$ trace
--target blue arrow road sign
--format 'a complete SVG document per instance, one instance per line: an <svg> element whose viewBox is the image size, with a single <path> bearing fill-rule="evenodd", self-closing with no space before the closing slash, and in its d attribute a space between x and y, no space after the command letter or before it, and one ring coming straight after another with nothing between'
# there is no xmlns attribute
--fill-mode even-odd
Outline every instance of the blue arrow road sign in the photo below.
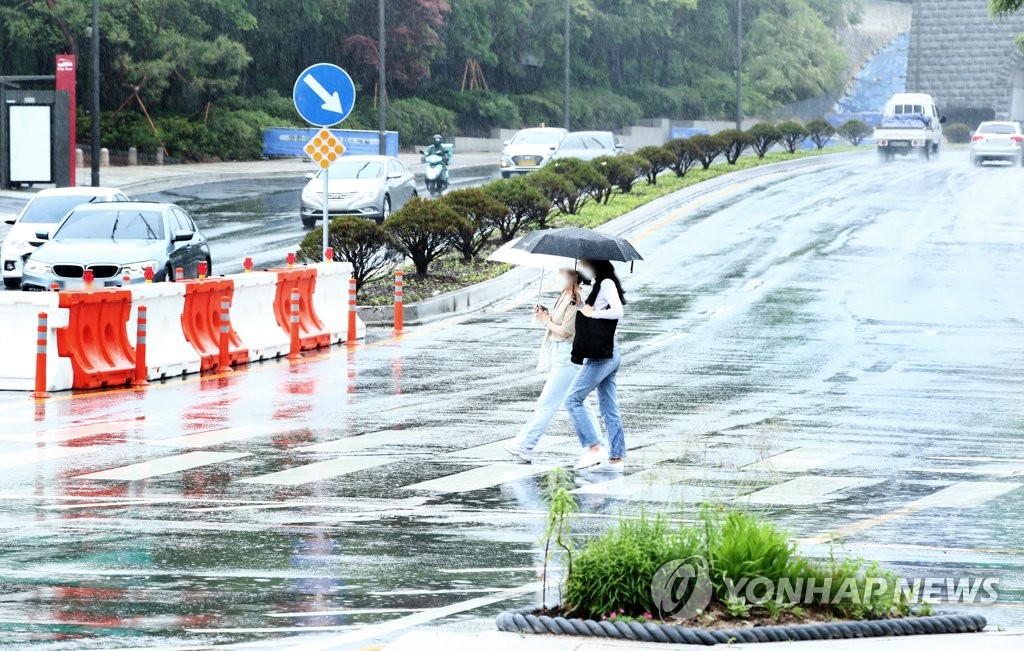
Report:
<svg viewBox="0 0 1024 651"><path fill-rule="evenodd" d="M351 77L340 67L327 63L320 63L309 67L298 76L293 89L293 102L298 112L303 119L314 125L324 127L331 126L340 122L347 118L353 109L355 100L355 88Z"/></svg>

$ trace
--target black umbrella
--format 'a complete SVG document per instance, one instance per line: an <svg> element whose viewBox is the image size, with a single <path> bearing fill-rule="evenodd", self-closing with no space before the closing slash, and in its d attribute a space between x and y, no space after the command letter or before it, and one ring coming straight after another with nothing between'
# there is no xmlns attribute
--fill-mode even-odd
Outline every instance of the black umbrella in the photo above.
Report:
<svg viewBox="0 0 1024 651"><path fill-rule="evenodd" d="M524 250L534 254L541 254L558 256L580 260L634 261L644 259L626 239L583 228L560 228L530 232L519 241L513 248Z"/></svg>

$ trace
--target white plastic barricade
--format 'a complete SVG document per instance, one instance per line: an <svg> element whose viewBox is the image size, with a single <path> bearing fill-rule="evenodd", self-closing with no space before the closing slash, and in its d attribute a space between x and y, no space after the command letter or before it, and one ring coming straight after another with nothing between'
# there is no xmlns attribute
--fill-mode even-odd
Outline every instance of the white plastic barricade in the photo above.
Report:
<svg viewBox="0 0 1024 651"><path fill-rule="evenodd" d="M290 341L288 333L277 323L274 310L276 292L277 274L269 272L254 272L227 276L234 281L234 290L230 315L231 325L249 351L250 362L278 357L288 353Z"/></svg>
<svg viewBox="0 0 1024 651"><path fill-rule="evenodd" d="M35 382L38 314L44 311L47 315L47 391L61 391L71 389L73 381L73 372L70 359L58 356L55 329L68 327L69 313L67 309L58 307L58 294L54 292L10 292L0 292L0 376L0 390L33 391Z"/></svg>
<svg viewBox="0 0 1024 651"><path fill-rule="evenodd" d="M158 380L200 372L201 356L185 338L181 322L184 305L186 287L184 283L165 282L154 284L133 284L128 286L133 296L132 312L127 326L129 342L136 346L138 306L145 305L147 309L147 344L146 359L149 380Z"/></svg>
<svg viewBox="0 0 1024 651"><path fill-rule="evenodd" d="M348 294L352 268L348 262L327 262L310 265L317 269L317 277L313 300L313 306L317 316L331 334L331 344L347 340L348 316ZM357 314L357 339L364 339L366 330L365 325Z"/></svg>

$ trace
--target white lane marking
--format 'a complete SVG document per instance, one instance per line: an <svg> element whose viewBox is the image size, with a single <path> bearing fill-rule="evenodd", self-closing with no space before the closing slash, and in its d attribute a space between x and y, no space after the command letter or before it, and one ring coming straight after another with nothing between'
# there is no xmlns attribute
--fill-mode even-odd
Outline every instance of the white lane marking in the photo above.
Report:
<svg viewBox="0 0 1024 651"><path fill-rule="evenodd" d="M417 589L385 591L370 591L365 594L372 596L411 596L434 595L465 594L491 594L505 589L506 588L494 587L470 588L439 589Z"/></svg>
<svg viewBox="0 0 1024 651"><path fill-rule="evenodd" d="M630 464L651 465L683 457L695 451L695 444L691 441L667 441L629 451L627 458Z"/></svg>
<svg viewBox="0 0 1024 651"><path fill-rule="evenodd" d="M49 461L73 456L99 452L108 448L108 446L89 446L77 447L47 446L30 448L6 453L0 456L0 469L4 469L36 464Z"/></svg>
<svg viewBox="0 0 1024 651"><path fill-rule="evenodd" d="M101 508L113 508L150 505L174 503L180 503L179 498L142 498L138 499L128 499L119 501L97 502L90 502L79 504L67 504L45 505L36 506L39 510L67 510Z"/></svg>
<svg viewBox="0 0 1024 651"><path fill-rule="evenodd" d="M913 510L918 510L932 508L962 508L978 506L988 501L1021 487L1020 483L996 482L979 482L961 481L928 495L908 504L906 508Z"/></svg>
<svg viewBox="0 0 1024 651"><path fill-rule="evenodd" d="M666 486L686 481L703 479L705 475L705 469L697 467L656 467L607 481L593 483L570 491L579 494L596 494L614 496L630 496L660 486Z"/></svg>
<svg viewBox="0 0 1024 651"><path fill-rule="evenodd" d="M802 446L745 466L741 469L748 471L798 472L805 472L852 454L855 450L851 448L832 446Z"/></svg>
<svg viewBox="0 0 1024 651"><path fill-rule="evenodd" d="M520 567L503 567L481 568L437 568L437 572L444 574L485 573L525 572L530 571L542 572L544 567L538 566L524 566Z"/></svg>
<svg viewBox="0 0 1024 651"><path fill-rule="evenodd" d="M348 437L296 448L296 450L303 451L334 453L354 452L389 445L398 445L403 444L422 436L422 432L399 430L385 430L377 432Z"/></svg>
<svg viewBox="0 0 1024 651"><path fill-rule="evenodd" d="M374 456L347 456L334 459L303 465L272 473L240 480L240 483L278 485L293 486L331 478L380 466L399 461L400 457Z"/></svg>
<svg viewBox="0 0 1024 651"><path fill-rule="evenodd" d="M681 332L683 333L668 333L654 338L644 343L644 345L651 347L663 345L675 340L685 338L689 336L689 333Z"/></svg>
<svg viewBox="0 0 1024 651"><path fill-rule="evenodd" d="M404 613L409 613L422 612L426 608L352 608L350 609L345 609L322 611L292 612L278 612L264 613L265 616L273 618L287 618L320 617L373 614Z"/></svg>
<svg viewBox="0 0 1024 651"><path fill-rule="evenodd" d="M741 291L750 291L759 287L764 283L764 279L750 279L741 289Z"/></svg>
<svg viewBox="0 0 1024 651"><path fill-rule="evenodd" d="M926 336L934 336L938 335L940 331L937 329L926 329L923 334Z"/></svg>
<svg viewBox="0 0 1024 651"><path fill-rule="evenodd" d="M232 453L197 451L152 460L112 469L76 476L80 479L131 481L151 478L183 471L203 466L250 456L248 453Z"/></svg>
<svg viewBox="0 0 1024 651"><path fill-rule="evenodd" d="M446 493L457 492L469 492L525 478L546 472L550 469L550 466L531 464L498 463L476 468L463 472L403 487L404 491L429 491Z"/></svg>
<svg viewBox="0 0 1024 651"><path fill-rule="evenodd" d="M231 442L235 442L266 435L291 431L297 428L283 428L270 424L256 424L258 425L223 428L183 435L169 438L146 441L147 445L182 448L196 448L209 447Z"/></svg>
<svg viewBox="0 0 1024 651"><path fill-rule="evenodd" d="M1008 463L1004 464L996 463L963 467L948 467L944 468L930 467L919 467L907 468L911 472L945 474L973 475L1015 476L1024 474L1024 464L1018 463Z"/></svg>
<svg viewBox="0 0 1024 651"><path fill-rule="evenodd" d="M259 633L264 634L268 633L327 632L333 632L360 629L366 625L360 624L349 624L348 625L326 626L269 627L237 628L189 628L183 629L189 633L245 634L250 633ZM199 647L202 648L213 648L211 647Z"/></svg>
<svg viewBox="0 0 1024 651"><path fill-rule="evenodd" d="M496 593L441 607L430 609L393 620L370 626L342 635L332 636L322 641L304 640L287 648L306 651L322 651L391 634L393 632L428 623L442 618L488 606L525 594L541 592L542 586L541 582L534 582L518 587L500 591Z"/></svg>
<svg viewBox="0 0 1024 651"><path fill-rule="evenodd" d="M713 317L717 317L722 315L732 310L732 306L724 305L726 306L721 306L713 311L711 315Z"/></svg>
<svg viewBox="0 0 1024 651"><path fill-rule="evenodd" d="M1001 463L1019 463L1020 459L1016 458L1002 457L989 457L951 456L928 456L927 460L940 461L977 462L980 463L986 462Z"/></svg>
<svg viewBox="0 0 1024 651"><path fill-rule="evenodd" d="M838 497L835 493L844 489L856 486L863 486L876 484L882 481L856 477L841 477L803 476L742 496L737 497L734 501L751 504L792 505L805 505L823 502Z"/></svg>
<svg viewBox="0 0 1024 651"><path fill-rule="evenodd" d="M121 433L154 425L157 423L133 419L129 420L100 423L95 423L58 428L53 428L26 433L0 435L0 441L11 442L59 442L92 436L100 434Z"/></svg>
<svg viewBox="0 0 1024 651"><path fill-rule="evenodd" d="M481 445L452 452L446 456L470 459L489 460L509 460L511 455L502 447L514 438L504 440ZM546 436L541 438L534 452L550 449L562 445L573 445L578 447L578 441L575 437L555 436Z"/></svg>

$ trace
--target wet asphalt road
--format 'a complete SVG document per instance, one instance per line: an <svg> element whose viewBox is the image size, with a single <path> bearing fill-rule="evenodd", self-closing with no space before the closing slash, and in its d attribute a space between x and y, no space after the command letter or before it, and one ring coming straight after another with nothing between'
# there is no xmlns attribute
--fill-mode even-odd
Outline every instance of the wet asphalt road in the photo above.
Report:
<svg viewBox="0 0 1024 651"><path fill-rule="evenodd" d="M413 329L399 339L371 329L371 343L297 364L269 363L222 377L170 382L147 390L56 398L38 407L21 395L0 396L0 647L103 648L265 641L274 648L351 648L396 636L413 625L488 630L495 612L539 601L540 472L554 464L570 465L578 449L563 415L555 421L535 466L510 465L498 446L526 420L541 383L533 370L539 334L526 315L529 293L480 314ZM882 167L869 155L820 171L741 184L664 212L633 238L646 259L626 281L629 302L621 336L624 360L618 383L630 452L627 478L603 482L580 476L581 534L597 531L614 515L647 507L685 518L707 501L747 503L795 532L808 554L851 554L877 559L906 578L999 576L1000 605L980 610L995 626L1024 627L1021 548L1024 471L1020 443L1024 413L1019 387L1024 348L1019 280L1024 269L1024 171L1017 167L971 169L959 151L930 164L902 161Z"/></svg>

